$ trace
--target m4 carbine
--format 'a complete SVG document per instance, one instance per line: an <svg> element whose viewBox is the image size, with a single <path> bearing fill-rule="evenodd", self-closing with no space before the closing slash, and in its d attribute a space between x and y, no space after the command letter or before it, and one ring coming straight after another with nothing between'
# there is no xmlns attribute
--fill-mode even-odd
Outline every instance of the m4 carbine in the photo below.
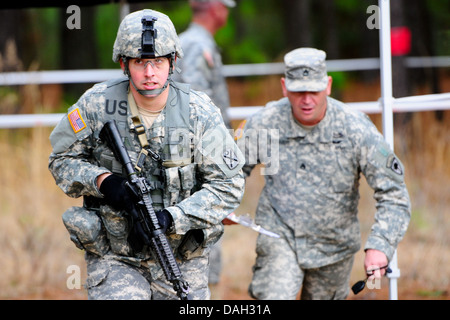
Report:
<svg viewBox="0 0 450 320"><path fill-rule="evenodd" d="M131 210L130 214L132 215L133 223L138 224L139 234L143 242L150 247L157 259L164 273L167 280L172 283L174 289L181 300L189 300L189 285L183 278L179 267L170 246L167 238L162 230L152 205L152 201L150 193L151 189L150 185L146 179L134 169L131 160L122 140L120 133L114 120L110 120L105 124L100 133L101 140L107 143L108 147L113 151L115 157L122 165L125 169L128 181L127 180L126 185L138 200L135 204L136 210Z"/></svg>

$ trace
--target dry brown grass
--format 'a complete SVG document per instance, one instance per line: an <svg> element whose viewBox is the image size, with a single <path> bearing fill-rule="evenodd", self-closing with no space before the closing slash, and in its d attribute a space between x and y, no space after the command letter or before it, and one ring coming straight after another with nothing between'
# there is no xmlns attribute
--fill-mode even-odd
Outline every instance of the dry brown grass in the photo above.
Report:
<svg viewBox="0 0 450 320"><path fill-rule="evenodd" d="M2 255L0 262L0 299L86 299L85 290L69 290L66 285L68 265L77 265L82 268L82 280L86 279L83 255L71 242L61 220L61 215L69 206L81 204L81 200L67 198L55 184L47 168L47 160L51 149L48 139L51 129L38 127L33 129L0 130L0 221L1 225L0 244ZM417 113L401 133L396 131L395 150L406 166L406 179L412 202L412 220L406 235L398 250L398 262L402 274L398 284L399 298L420 299L449 299L450 263L449 237L450 223L450 188L448 182L450 171L448 164L450 157L450 111L446 111L442 122L437 122L432 112ZM249 299L247 288L251 278L251 269L255 256L254 252L256 233L241 226L226 227L223 245L224 267L220 284L213 289L213 297L224 299ZM373 219L374 205L370 190L363 179L361 187L360 215L362 234L365 241ZM256 175L249 181L244 200L237 213L254 213L259 192L262 186L261 178ZM383 282L383 290L366 290L359 296L371 299L386 299L387 282ZM352 282L362 278L363 253L359 252L356 258L352 275ZM276 97L264 96L266 100L278 98L280 93L276 91ZM271 79L270 86L276 88L278 83ZM374 122L379 125L379 116L373 116ZM245 105L234 101L232 105ZM252 105L257 105L263 102L257 101Z"/></svg>
<svg viewBox="0 0 450 320"><path fill-rule="evenodd" d="M81 265L80 253L76 251L69 241L61 219L62 212L76 201L68 198L57 188L47 168L47 161L50 150L48 139L50 130L46 128L37 128L29 130L2 130L0 147L1 169L0 183L3 189L0 195L2 232L0 238L0 244L3 254L0 260L0 284L2 298L10 298L27 294L37 294L48 286L64 288L67 266L76 263Z"/></svg>

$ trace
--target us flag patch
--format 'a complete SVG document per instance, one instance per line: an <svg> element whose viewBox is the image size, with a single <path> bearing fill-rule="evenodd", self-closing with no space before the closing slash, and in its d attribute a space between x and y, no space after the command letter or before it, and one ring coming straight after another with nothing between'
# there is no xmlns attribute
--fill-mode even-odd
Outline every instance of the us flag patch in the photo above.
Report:
<svg viewBox="0 0 450 320"><path fill-rule="evenodd" d="M81 116L78 107L71 112L68 114L68 118L71 125L75 133L77 133L87 127L84 121Z"/></svg>

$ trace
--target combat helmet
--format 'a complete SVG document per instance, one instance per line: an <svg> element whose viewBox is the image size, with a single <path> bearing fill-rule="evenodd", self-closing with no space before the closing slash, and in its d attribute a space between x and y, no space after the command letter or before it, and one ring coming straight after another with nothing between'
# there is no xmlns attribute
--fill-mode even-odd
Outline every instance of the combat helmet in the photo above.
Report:
<svg viewBox="0 0 450 320"><path fill-rule="evenodd" d="M127 59L134 58L142 58L169 57L170 61L170 66L169 77L163 88L155 90L162 92L166 88L172 73L175 56L182 58L183 53L179 39L174 26L172 22L168 16L160 12L149 9L145 9L128 14L120 24L113 47L113 54L112 58L114 62L118 62L122 58L125 65L125 72L131 79L128 68ZM135 87L138 92L144 95L158 93L153 90L139 90Z"/></svg>
<svg viewBox="0 0 450 320"><path fill-rule="evenodd" d="M152 53L144 51L142 47L144 36L144 41L149 40L144 45L151 45L150 41L154 42L154 56L166 56L174 53L181 59L183 54L179 39L174 26L172 22L168 16L160 12L148 9L134 12L127 15L122 21L119 27L113 48L113 61L118 62L121 57L136 58L143 58L142 53ZM152 34L152 36L147 37L145 36ZM146 35L145 31L149 31Z"/></svg>

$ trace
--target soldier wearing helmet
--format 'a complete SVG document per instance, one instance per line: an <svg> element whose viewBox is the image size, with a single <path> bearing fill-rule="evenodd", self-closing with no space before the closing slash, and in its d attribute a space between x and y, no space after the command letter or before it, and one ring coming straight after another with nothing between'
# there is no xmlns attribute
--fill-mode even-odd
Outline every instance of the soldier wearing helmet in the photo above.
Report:
<svg viewBox="0 0 450 320"><path fill-rule="evenodd" d="M156 11L152 11L153 15L148 11L141 12L139 11L130 14L127 18L123 20L119 28L113 48L113 62L120 62L125 74L130 77L129 64L130 59L144 59L167 58L170 64L169 75L162 88L150 90L138 90L131 77L130 81L136 91L142 95L161 94L167 87L173 72L173 67L176 57L182 58L183 54L175 28L169 18L165 15Z"/></svg>
<svg viewBox="0 0 450 320"><path fill-rule="evenodd" d="M230 99L226 79L224 75L221 52L214 38L215 34L226 25L230 8L235 7L236 3L232 0L189 0L192 13L192 18L191 22L186 30L180 34L180 42L182 47L185 51L185 56L177 62L177 66L181 69L181 73L174 73L174 79L181 82L189 83L193 89L205 92L220 109L226 126L231 129L231 122L227 113L230 106ZM211 249L209 280L211 286L213 297L218 290L214 290L219 281L222 268L222 239Z"/></svg>
<svg viewBox="0 0 450 320"><path fill-rule="evenodd" d="M127 15L120 24L113 50L113 60L119 63L126 76L94 85L72 106L50 135L53 150L49 158L49 169L59 187L70 197L83 197L83 207L70 207L63 215L63 221L77 247L84 250L87 264L87 286L89 299L177 299L176 295L149 249L140 241L135 226L129 214L132 198L125 186L126 179L122 167L104 141L98 137L106 121L115 120L131 160L135 163L144 149L158 155L154 157L147 156L139 165L151 188L151 197L159 223L165 232L184 278L190 286L190 296L194 299L209 299L208 278L208 256L211 246L221 237L223 230L222 220L239 205L244 190L243 156L227 131L219 110L206 94L192 90L188 85L175 82L171 79L176 59L183 56L176 31L169 17L157 11L147 9Z"/></svg>

